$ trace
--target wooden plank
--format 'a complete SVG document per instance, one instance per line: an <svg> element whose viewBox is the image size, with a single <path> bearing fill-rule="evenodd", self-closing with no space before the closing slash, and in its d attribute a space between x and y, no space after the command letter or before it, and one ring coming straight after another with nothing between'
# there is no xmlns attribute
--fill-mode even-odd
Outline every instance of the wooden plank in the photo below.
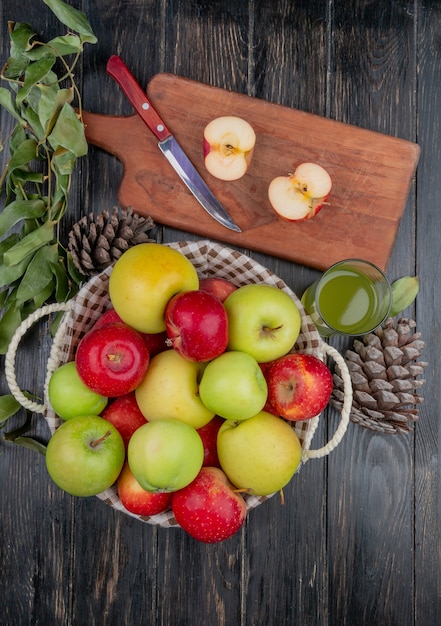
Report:
<svg viewBox="0 0 441 626"><path fill-rule="evenodd" d="M121 118L85 114L88 141L116 155L124 164L124 174L119 192L120 203L152 217L161 223L321 269L343 258L356 257L368 259L383 268L387 266L418 161L419 147L413 143L244 95L206 85L170 74L157 74L149 84L146 92L203 177L244 232L235 233L218 224L202 209L158 150L155 139L137 116ZM226 183L208 175L203 166L202 144L203 128L212 118L228 114L237 115L248 120L256 130L257 140L252 163L246 175L238 181ZM267 187L273 177L293 171L296 164L309 160L318 162L328 170L333 180L333 188L328 205L312 220L293 223L279 218L271 208L267 199Z"/></svg>
<svg viewBox="0 0 441 626"><path fill-rule="evenodd" d="M354 425L329 461L328 556L330 581L329 607L330 623L348 624L396 624L414 626L414 615L413 560L413 434L383 436ZM332 116L382 132L392 132L408 139L414 139L416 126L414 28L412 13L385 0L369 4L358 0L350 4L335 3L332 59L336 60L330 86L333 95L330 99ZM415 243L412 235L413 207L411 201L405 213L388 269L391 278L414 273ZM333 340L342 353L353 341Z"/></svg>

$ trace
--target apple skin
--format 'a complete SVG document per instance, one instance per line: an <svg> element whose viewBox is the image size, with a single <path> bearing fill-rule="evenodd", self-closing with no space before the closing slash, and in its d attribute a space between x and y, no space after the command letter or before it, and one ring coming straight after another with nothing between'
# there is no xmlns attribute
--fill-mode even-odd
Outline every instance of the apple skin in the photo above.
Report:
<svg viewBox="0 0 441 626"><path fill-rule="evenodd" d="M301 326L301 318L300 313L295 303L287 293L277 287L259 283L243 285L231 294L223 303L228 315L229 333L228 349L246 352L253 356L259 363L271 361L289 352L297 340Z"/></svg>
<svg viewBox="0 0 441 626"><path fill-rule="evenodd" d="M167 337L166 331L165 330L159 333L140 333L145 343L151 357L169 348L166 343ZM124 322L112 307L104 312L96 322L93 327L95 328L108 323L119 322Z"/></svg>
<svg viewBox="0 0 441 626"><path fill-rule="evenodd" d="M238 421L230 420L225 422L219 431L218 438L218 453L221 467L233 485L257 496L266 496L281 490L291 480L301 461L302 449L299 439L292 427L280 417L262 411L248 420Z"/></svg>
<svg viewBox="0 0 441 626"><path fill-rule="evenodd" d="M286 419L295 421L311 419L320 413L328 404L333 388L333 378L331 372L324 362L313 355L301 353L294 353L284 356L272 363L267 375L268 391L268 399L279 415Z"/></svg>
<svg viewBox="0 0 441 626"><path fill-rule="evenodd" d="M308 220L315 216L327 202L332 186L332 181L327 171L318 164L306 162L297 166L294 173L288 176L278 176L271 181L268 188L268 198L272 207L278 215L288 221L301 221Z"/></svg>
<svg viewBox="0 0 441 626"><path fill-rule="evenodd" d="M221 180L232 181L241 178L246 172L250 164L256 140L256 136L253 128L247 121L235 116L224 116L213 119L205 128L204 132L203 149L205 166L212 175Z"/></svg>
<svg viewBox="0 0 441 626"><path fill-rule="evenodd" d="M88 331L78 344L75 357L76 368L81 379L88 387L97 393L110 397L115 397L127 394L134 390L142 380L149 366L150 355L140 334L134 329L124 323L114 322L95 327Z"/></svg>
<svg viewBox="0 0 441 626"><path fill-rule="evenodd" d="M56 414L63 420L67 420L79 415L91 414L98 415L104 410L108 403L108 397L94 392L82 381L78 373L75 362L72 361L64 364L57 368L50 378L48 386L48 393L49 401Z"/></svg>
<svg viewBox="0 0 441 626"><path fill-rule="evenodd" d="M173 418L187 423L197 429L209 422L214 417L215 412L205 406L199 395L199 383L205 364L190 361L182 357L174 350L168 350L157 355L151 360L147 373L135 391L137 403L146 420L151 421Z"/></svg>
<svg viewBox="0 0 441 626"><path fill-rule="evenodd" d="M268 386L268 374L271 367L274 361L263 363L259 363L259 364ZM266 411L272 414L281 417L277 411L273 405L272 405L268 394L265 405L262 410Z"/></svg>
<svg viewBox="0 0 441 626"><path fill-rule="evenodd" d="M190 484L181 490L174 492L172 500L172 510L178 524L191 536L197 540L206 543L217 543L225 540L237 533L242 526L246 518L246 505L242 496L236 492L222 470L214 467L204 467Z"/></svg>
<svg viewBox="0 0 441 626"><path fill-rule="evenodd" d="M165 331L165 323L164 314L167 303L173 295L180 292L198 289L199 283L198 275L190 260L179 251L162 244L154 243L143 243L132 247L125 251L116 262L109 279L109 294L112 305L125 323L143 333L155 334Z"/></svg>
<svg viewBox="0 0 441 626"><path fill-rule="evenodd" d="M166 329L169 340L173 348L184 358L198 362L207 362L217 357L226 350L228 343L228 319L226 311L222 303L215 296L200 290L196 290L177 294L170 299L166 307L165 313Z"/></svg>
<svg viewBox="0 0 441 626"><path fill-rule="evenodd" d="M161 491L172 492L182 488L188 484L196 477L202 466L204 455L204 450L201 438L193 427L176 419L166 419L147 423L136 430L129 442L127 454L128 463L133 474L140 485L148 491L156 492Z"/></svg>
<svg viewBox="0 0 441 626"><path fill-rule="evenodd" d="M197 431L203 443L204 449L204 454L203 467L220 467L220 465L217 450L217 438L219 430L225 420L219 416L216 415L204 426L196 430Z"/></svg>
<svg viewBox="0 0 441 626"><path fill-rule="evenodd" d="M121 435L127 449L129 440L133 434L138 428L146 423L146 420L139 408L136 399L135 392L133 391L130 393L116 398L112 400L101 413L101 417L113 424Z"/></svg>
<svg viewBox="0 0 441 626"><path fill-rule="evenodd" d="M237 286L227 279L221 277L211 276L209 277L200 278L199 285L199 289L208 293L210 293L216 297L223 303L231 293L237 289Z"/></svg>
<svg viewBox="0 0 441 626"><path fill-rule="evenodd" d="M240 420L246 420L260 411L265 404L267 397L267 383L260 367L256 360L250 355L244 352L236 351L228 351L208 363L202 375L199 387L199 395L201 400L207 408L225 419Z"/></svg>
<svg viewBox="0 0 441 626"><path fill-rule="evenodd" d="M150 516L162 513L171 508L172 494L167 492L158 492L154 493L143 489L134 476L127 462L126 461L117 481L117 488L119 497L124 507L131 513L143 516Z"/></svg>
<svg viewBox="0 0 441 626"><path fill-rule="evenodd" d="M117 479L123 466L126 452L122 437L114 426L99 416L92 415L74 417L63 423L55 432L48 443L46 451L46 466L49 474L57 486L71 495L85 497L96 495L113 485Z"/></svg>

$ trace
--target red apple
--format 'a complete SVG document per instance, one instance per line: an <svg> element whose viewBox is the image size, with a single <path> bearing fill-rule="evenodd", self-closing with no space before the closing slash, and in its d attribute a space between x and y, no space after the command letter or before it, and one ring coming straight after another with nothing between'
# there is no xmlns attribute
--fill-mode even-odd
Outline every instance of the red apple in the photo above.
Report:
<svg viewBox="0 0 441 626"><path fill-rule="evenodd" d="M81 340L77 348L75 360L79 376L88 387L97 393L110 397L122 396L134 390L145 376L149 363L149 353L144 341L137 331L123 323L115 322L96 327L88 331Z"/></svg>
<svg viewBox="0 0 441 626"><path fill-rule="evenodd" d="M140 410L136 400L135 392L133 391L130 393L113 399L102 412L101 416L113 424L117 429L123 438L126 448L131 437L134 432L147 421Z"/></svg>
<svg viewBox="0 0 441 626"><path fill-rule="evenodd" d="M259 366L263 373L268 386L268 374L274 361L259 363ZM266 402L262 410L270 413L276 416L279 416L279 414L270 401L268 395Z"/></svg>
<svg viewBox="0 0 441 626"><path fill-rule="evenodd" d="M319 359L313 355L301 353L293 353L281 357L274 361L268 373L268 399L279 415L288 420L298 421L309 419L319 414L328 404L333 388L333 377L328 367Z"/></svg>
<svg viewBox="0 0 441 626"><path fill-rule="evenodd" d="M159 514L171 508L172 494L169 492L151 492L144 490L133 475L127 462L126 462L117 481L117 486L118 494L123 505L129 512L139 515L148 516Z"/></svg>
<svg viewBox="0 0 441 626"><path fill-rule="evenodd" d="M326 202L332 187L332 181L327 171L319 165L314 163L303 163L296 168L294 174L287 176L278 176L271 181L268 190L268 196L271 205L278 215L289 221L299 221L309 219L316 215Z"/></svg>
<svg viewBox="0 0 441 626"><path fill-rule="evenodd" d="M199 284L199 289L208 293L210 293L216 297L223 303L231 293L237 289L237 288L232 282L225 278L212 276L212 277L201 278Z"/></svg>
<svg viewBox="0 0 441 626"><path fill-rule="evenodd" d="M176 520L183 529L194 538L205 543L216 543L224 540L235 534L242 526L246 517L246 504L243 498L234 488L221 469L213 467L203 467L196 478L189 485L178 491L174 492L172 500L172 510Z"/></svg>
<svg viewBox="0 0 441 626"><path fill-rule="evenodd" d="M169 349L166 343L167 337L167 333L164 331L157 333L140 333L140 334L144 340L151 358L152 357L162 351ZM113 308L111 308L103 313L99 319L95 322L94 327L95 328L111 322L124 322Z"/></svg>
<svg viewBox="0 0 441 626"><path fill-rule="evenodd" d="M217 450L217 438L218 432L225 420L219 416L214 416L208 423L197 430L202 440L204 447L204 457L203 466L220 467Z"/></svg>
<svg viewBox="0 0 441 626"><path fill-rule="evenodd" d="M228 342L228 320L226 311L223 305L215 296L200 290L195 290L177 294L170 299L166 307L165 314L166 330L172 346L183 358L197 362L204 362L209 361L220 355L226 350Z"/></svg>
<svg viewBox="0 0 441 626"><path fill-rule="evenodd" d="M256 140L256 136L253 127L246 121L236 116L223 116L212 120L204 129L204 140L203 144L205 165L210 174L221 180L232 181L241 178L246 172L250 164Z"/></svg>

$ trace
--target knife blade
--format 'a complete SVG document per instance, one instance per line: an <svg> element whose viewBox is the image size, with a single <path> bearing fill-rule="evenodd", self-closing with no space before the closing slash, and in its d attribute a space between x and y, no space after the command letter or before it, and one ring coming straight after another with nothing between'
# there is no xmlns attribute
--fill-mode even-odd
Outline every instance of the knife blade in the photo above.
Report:
<svg viewBox="0 0 441 626"><path fill-rule="evenodd" d="M147 96L120 57L116 55L112 55L107 62L106 71L119 85L139 116L158 140L158 147L185 184L205 210L217 221L225 227L237 232L242 232L239 226L237 225L211 191L177 141L148 99Z"/></svg>

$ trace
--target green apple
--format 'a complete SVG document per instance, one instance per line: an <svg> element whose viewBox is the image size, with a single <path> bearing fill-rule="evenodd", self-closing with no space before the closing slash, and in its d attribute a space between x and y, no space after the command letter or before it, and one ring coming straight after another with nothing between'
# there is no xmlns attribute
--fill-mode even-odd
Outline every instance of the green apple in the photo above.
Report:
<svg viewBox="0 0 441 626"><path fill-rule="evenodd" d="M228 296L224 303L228 315L229 329L229 340L228 349L243 351L249 353L260 363L269 362L285 354L291 350L299 334L301 326L301 316L296 304L286 292L274 286L259 283L243 285Z"/></svg>
<svg viewBox="0 0 441 626"><path fill-rule="evenodd" d="M249 353L238 351L230 351L224 353L207 364L201 378L199 389L200 398L206 407L218 415L228 420L245 420L262 410L266 402L267 396L267 383L260 367L256 360Z"/></svg>
<svg viewBox="0 0 441 626"><path fill-rule="evenodd" d="M281 490L291 479L301 462L302 448L297 435L290 425L281 418L261 410L261 412L247 420L237 422L232 420L226 421L221 427L218 434L218 454L221 467L230 480L237 488L245 490L257 496L266 496Z"/></svg>
<svg viewBox="0 0 441 626"><path fill-rule="evenodd" d="M99 415L108 404L108 398L93 391L83 383L78 374L76 367L75 362L68 362L57 368L51 376L48 385L48 395L49 401L56 414L65 421L79 415Z"/></svg>
<svg viewBox="0 0 441 626"><path fill-rule="evenodd" d="M165 308L171 297L177 293L198 289L199 283L198 273L188 258L179 251L162 244L152 242L140 244L126 250L114 265L109 281L109 294L111 302L116 312L123 321L140 332L149 334L162 332L166 329L164 316Z"/></svg>
<svg viewBox="0 0 441 626"><path fill-rule="evenodd" d="M144 417L149 421L153 421L172 418L180 420L197 429L208 423L214 416L214 412L204 405L199 395L199 383L205 364L190 361L184 358L174 350L167 350L156 355L150 362L149 367L143 380L138 386L135 391L137 403Z"/></svg>
<svg viewBox="0 0 441 626"><path fill-rule="evenodd" d="M136 479L143 489L154 492L160 491L173 492L182 488L194 480L202 467L204 455L204 449L201 437L193 427L176 419L164 419L159 421L149 422L137 429L130 439L128 447L128 461L130 469Z"/></svg>
<svg viewBox="0 0 441 626"><path fill-rule="evenodd" d="M116 428L106 420L96 415L86 415L74 417L63 423L55 432L49 441L46 451L46 466L49 474L54 482L62 489L71 495L80 496L91 496L100 493L115 483L122 469L125 458L125 448L123 440Z"/></svg>

